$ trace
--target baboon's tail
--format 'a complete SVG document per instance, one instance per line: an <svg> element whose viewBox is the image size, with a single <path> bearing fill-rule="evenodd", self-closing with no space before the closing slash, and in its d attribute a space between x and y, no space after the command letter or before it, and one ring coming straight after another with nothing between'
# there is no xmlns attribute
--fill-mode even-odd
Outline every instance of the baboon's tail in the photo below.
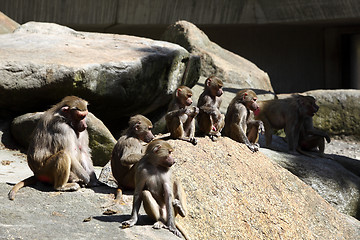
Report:
<svg viewBox="0 0 360 240"><path fill-rule="evenodd" d="M16 184L10 191L8 194L8 196L10 200L14 200L16 192L21 188L25 186L32 185L36 183L37 182L37 178L35 176L31 176L31 177L25 179Z"/></svg>

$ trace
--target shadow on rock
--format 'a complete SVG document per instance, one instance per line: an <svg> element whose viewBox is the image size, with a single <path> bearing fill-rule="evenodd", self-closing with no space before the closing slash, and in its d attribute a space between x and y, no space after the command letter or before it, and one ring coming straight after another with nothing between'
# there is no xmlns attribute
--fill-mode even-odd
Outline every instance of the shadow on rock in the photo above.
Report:
<svg viewBox="0 0 360 240"><path fill-rule="evenodd" d="M289 171L311 187L321 196L340 212L354 217L360 220L360 161L344 156L333 154L327 154L325 155L334 159L318 157L313 158L298 154L289 154L287 151L287 143L281 138L277 136L273 136L273 139L271 149L265 147L264 137L261 135L259 142L262 148L259 150L262 152L268 157L281 166Z"/></svg>
<svg viewBox="0 0 360 240"><path fill-rule="evenodd" d="M11 121L12 120L6 119L4 120L0 120L0 132L1 144L2 144L7 148L13 150L19 150L23 153L26 153L26 149L24 148L20 148L20 150L18 145L12 137L10 129Z"/></svg>
<svg viewBox="0 0 360 240"><path fill-rule="evenodd" d="M33 185L25 186L42 192L48 193L53 192L61 192L56 190L55 190L52 184L43 182L37 182L37 183ZM113 188L108 186L107 185L102 183L102 185L101 186L91 187L87 187L85 188L90 189L95 192L93 193L108 194L116 193L116 189ZM9 188L9 192L11 189L16 183L14 183L6 182L7 185L11 186L11 188ZM132 193L124 193L127 195L132 195ZM21 191L21 190L22 189L18 190Z"/></svg>
<svg viewBox="0 0 360 240"><path fill-rule="evenodd" d="M113 215L109 216L103 215L101 216L94 216L93 218L100 221L105 222L118 222L119 224L120 229L121 227L121 222L128 220L131 218L131 215ZM149 216L145 215L140 215L138 220L136 224L138 226L143 226L150 225L154 224L154 222Z"/></svg>

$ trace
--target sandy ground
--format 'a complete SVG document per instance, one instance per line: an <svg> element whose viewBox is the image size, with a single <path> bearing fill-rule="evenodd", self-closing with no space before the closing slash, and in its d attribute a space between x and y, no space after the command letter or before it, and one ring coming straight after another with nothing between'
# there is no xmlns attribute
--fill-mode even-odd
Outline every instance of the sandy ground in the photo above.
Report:
<svg viewBox="0 0 360 240"><path fill-rule="evenodd" d="M360 142L345 138L341 139L342 138L336 138L338 139L333 139L330 143L326 145L325 153L330 154L335 154L344 156L355 159L360 160Z"/></svg>

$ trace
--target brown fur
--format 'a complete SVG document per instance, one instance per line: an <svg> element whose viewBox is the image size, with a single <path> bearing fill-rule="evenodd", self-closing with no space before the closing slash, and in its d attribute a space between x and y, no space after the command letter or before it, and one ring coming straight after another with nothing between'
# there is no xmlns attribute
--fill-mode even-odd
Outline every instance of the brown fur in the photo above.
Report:
<svg viewBox="0 0 360 240"><path fill-rule="evenodd" d="M272 139L273 129L284 129L287 138L288 144L288 148L290 152L294 152L297 148L299 140L299 134L304 122L304 119L309 116L311 117L317 112L319 107L317 106L313 97L310 96L294 95L284 99L277 99L259 102L260 110L259 114L255 118L263 121L265 129L266 143L267 146L270 146Z"/></svg>
<svg viewBox="0 0 360 240"><path fill-rule="evenodd" d="M171 137L175 139L178 139L190 142L196 145L197 143L195 136L195 123L194 119L198 113L200 109L191 106L192 102L192 93L191 89L185 86L180 86L176 90L172 101L169 106L168 112L165 117L167 127Z"/></svg>
<svg viewBox="0 0 360 240"><path fill-rule="evenodd" d="M171 155L173 149L169 143L159 139L151 142L148 146L145 154L136 167L135 180L135 187L132 212L130 220L122 222L122 227L125 228L134 226L138 219L138 212L142 201L147 214L156 221L153 227L158 228L165 227L179 237L182 235L175 225L175 218L176 214L180 214L184 218L186 214L186 205L185 194L181 185L180 182L172 180L170 168L175 162Z"/></svg>
<svg viewBox="0 0 360 240"><path fill-rule="evenodd" d="M128 124L129 125L117 142L113 150L111 160L111 165L112 173L118 184L118 188L117 201L121 201L122 193L121 189L129 189L133 190L135 186L134 173L135 175L135 169L134 165L140 160L144 153L143 142L149 143L154 137L151 131L153 125L149 119L141 115L136 115L131 117Z"/></svg>
<svg viewBox="0 0 360 240"><path fill-rule="evenodd" d="M257 120L252 119L253 114L252 116L251 112L258 109L257 97L254 91L248 89L239 91L230 103L227 109L225 120L225 124L224 131L225 135L238 142L243 143L253 152L258 151L258 146L257 142L259 133L259 131L262 127L262 122Z"/></svg>
<svg viewBox="0 0 360 240"><path fill-rule="evenodd" d="M28 184L33 184L39 180L48 182L53 185L56 190L63 191L71 191L79 189L82 186L94 186L99 184L95 175L90 153L88 133L86 128L87 102L84 100L74 96L67 96L60 102L45 112L40 119L33 133L32 139L29 146L27 157L28 165L33 172L34 176L24 180L15 185L9 193L9 198L13 200L17 191L22 187Z"/></svg>
<svg viewBox="0 0 360 240"><path fill-rule="evenodd" d="M203 93L199 97L197 105L199 109L199 115L198 113L197 118L199 129L199 133L201 134L210 136L211 139L215 140L215 137L219 137L225 123L225 116L221 113L219 109L222 102L222 98L223 90L222 91L223 84L222 80L216 77L209 77L205 82L205 87Z"/></svg>
<svg viewBox="0 0 360 240"><path fill-rule="evenodd" d="M325 138L328 143L332 142L331 141L329 135L325 132L318 129L314 128L313 124L313 120L311 116L306 116L304 119L302 129L301 127L299 138L299 145L297 151L305 155L312 157L315 157L311 154L309 154L303 151L316 151L317 155L322 156L320 157L325 157L324 151L325 149Z"/></svg>

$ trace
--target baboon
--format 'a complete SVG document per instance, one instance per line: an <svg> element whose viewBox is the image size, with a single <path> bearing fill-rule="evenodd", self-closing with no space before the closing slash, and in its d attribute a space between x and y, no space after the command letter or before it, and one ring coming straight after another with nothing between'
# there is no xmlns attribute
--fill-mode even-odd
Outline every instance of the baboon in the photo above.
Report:
<svg viewBox="0 0 360 240"><path fill-rule="evenodd" d="M317 112L319 108L315 102L315 98L311 96L304 96L296 94L284 99L276 99L259 102L260 110L258 114L255 114L255 118L263 121L265 129L266 143L267 146L270 146L272 139L273 129L284 129L288 143L288 147L289 151L294 153L298 146L299 140L299 134L304 122L304 119L309 116L312 117Z"/></svg>
<svg viewBox="0 0 360 240"><path fill-rule="evenodd" d="M304 118L303 125L300 131L299 139L299 143L297 151L307 156L314 157L312 154L309 154L303 151L313 151L313 150L317 151L318 155L322 157L325 157L324 153L325 147L325 142L324 138L329 144L331 141L329 135L325 132L318 129L314 128L313 124L313 120L311 116L307 116Z"/></svg>
<svg viewBox="0 0 360 240"><path fill-rule="evenodd" d="M219 110L222 101L221 97L223 93L223 84L222 80L214 76L213 76L206 79L205 83L205 87L203 93L199 97L197 105L199 109L199 114L197 115L197 119L199 128L199 132L202 136L202 134L207 135L214 141L216 138L221 136L221 132L223 127L224 127L225 121L224 122L225 117Z"/></svg>
<svg viewBox="0 0 360 240"><path fill-rule="evenodd" d="M229 104L225 117L225 121L224 134L234 140L244 144L253 152L258 151L259 146L257 143L259 136L259 130L262 130L263 126L261 121L252 119L251 111L257 111L259 107L257 103L257 96L254 91L247 89L239 91Z"/></svg>
<svg viewBox="0 0 360 240"><path fill-rule="evenodd" d="M173 99L169 106L168 112L165 117L167 127L171 137L177 139L187 141L195 145L197 144L197 140L195 138L195 123L194 119L199 112L199 110L196 106L191 107L192 102L192 93L191 89L185 86L180 86L174 93Z"/></svg>
<svg viewBox="0 0 360 240"><path fill-rule="evenodd" d="M91 158L86 121L86 117L88 113L87 105L87 101L75 96L67 96L60 102L45 112L41 117L33 133L31 141L28 148L27 159L28 164L34 175L16 184L9 193L9 199L13 200L17 191L22 187L27 185L34 184L38 181L47 182L53 185L55 190L62 191L74 191L84 186L97 186L99 183L94 172L93 164Z"/></svg>
<svg viewBox="0 0 360 240"><path fill-rule="evenodd" d="M158 139L151 142L147 147L145 154L137 165L135 175L135 188L133 200L133 206L130 220L122 222L122 227L125 228L134 226L138 219L138 214L142 201L146 212L156 223L152 226L156 229L164 227L168 229L177 236L181 237L180 231L184 234L179 225L175 225L175 219L176 213L185 218L186 212L186 207L185 194L181 184L177 181L172 179L170 167L176 162L171 155L173 151L172 146L164 140Z"/></svg>
<svg viewBox="0 0 360 240"><path fill-rule="evenodd" d="M135 170L134 166L141 158L144 154L144 149L143 142L148 143L154 139L154 135L152 134L151 130L153 126L149 119L141 115L136 115L131 117L128 123L128 128L123 131L122 135L117 142L112 152L111 165L112 173L117 182L118 186L116 197L116 201L121 202L122 200L122 189L126 189L133 190L135 186L134 178Z"/></svg>

